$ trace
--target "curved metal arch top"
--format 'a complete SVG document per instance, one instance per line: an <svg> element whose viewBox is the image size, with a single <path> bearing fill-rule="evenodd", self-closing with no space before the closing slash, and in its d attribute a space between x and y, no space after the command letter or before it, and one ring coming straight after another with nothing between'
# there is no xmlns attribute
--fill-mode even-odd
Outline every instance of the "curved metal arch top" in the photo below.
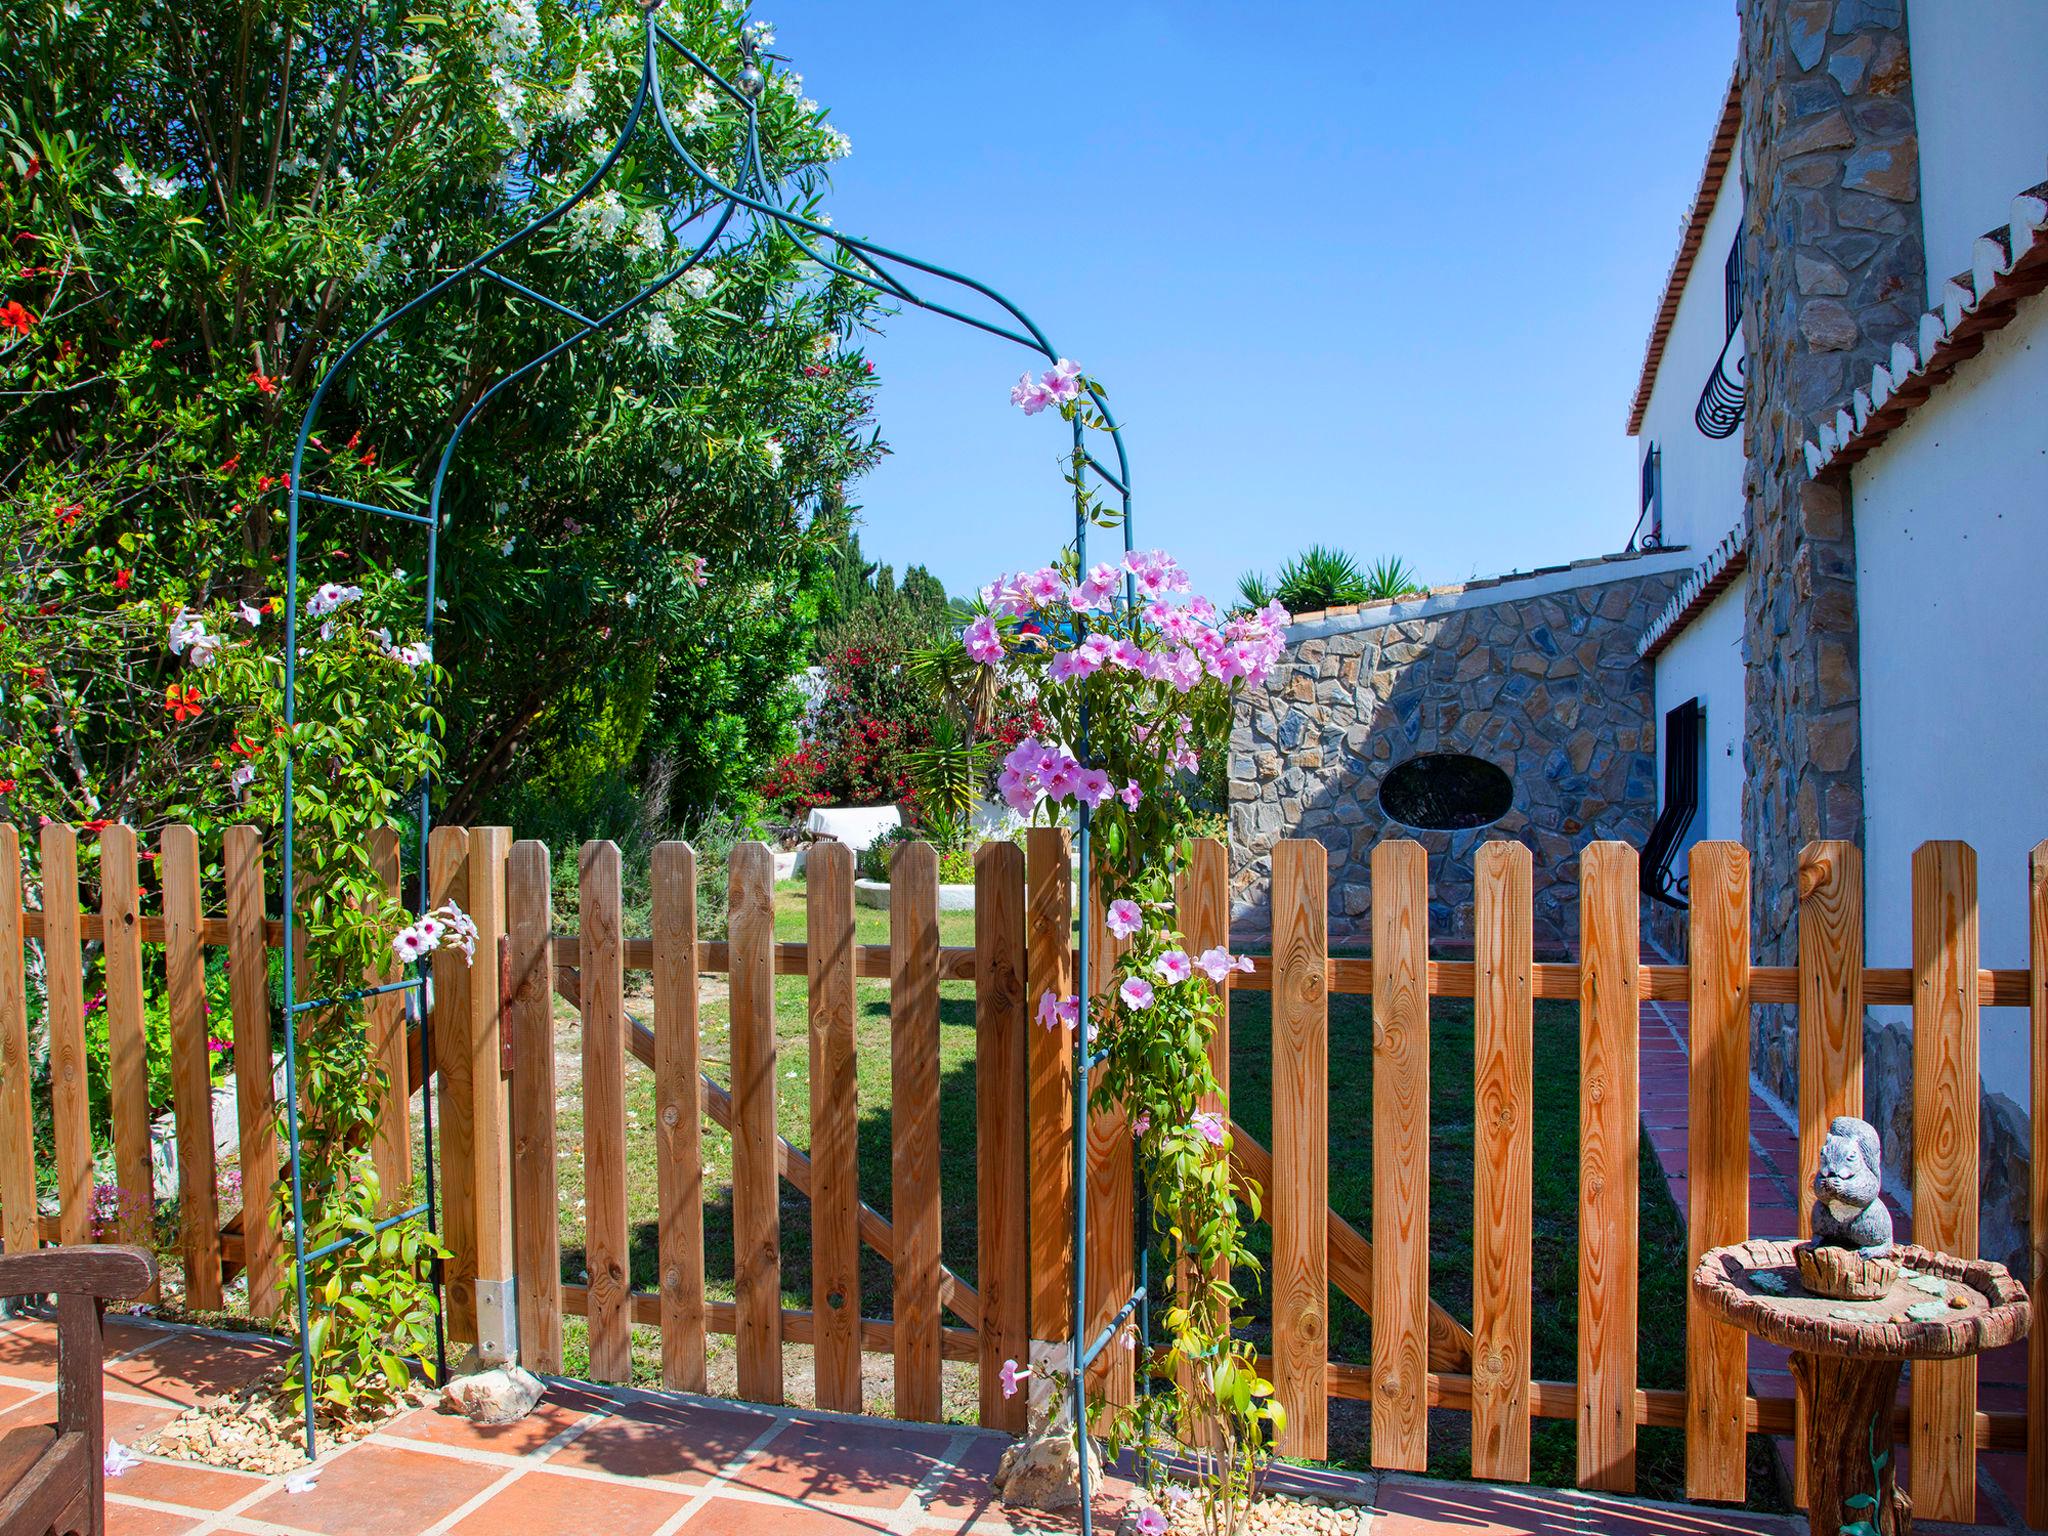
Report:
<svg viewBox="0 0 2048 1536"><path fill-rule="evenodd" d="M610 149L564 200L388 312L348 344L322 372L302 416L292 457L287 514L284 716L288 731L296 722L301 502L344 507L424 527L426 543L424 635L431 641L437 604L439 540L448 475L468 428L503 390L651 303L714 250L737 225L771 239L787 239L812 263L895 301L988 333L1054 363L1062 356L1038 324L1018 305L989 284L925 259L838 231L779 201L762 153L759 101L767 82L754 41L742 33L743 69L731 80L656 20L652 0L642 0L642 66L626 119ZM305 452L330 391L366 348L405 318L458 290L473 291L478 283L496 284L569 320L571 332L494 380L458 419L437 459L425 513L351 500L304 485ZM670 230L708 229L680 262L624 301L593 317L499 271L493 265L589 201L649 122L701 191L685 215L669 209ZM287 733L282 824L283 956L286 1100L294 1254L308 1454L315 1452L311 1358L304 1349L308 1317L307 1266L349 1243L307 1250L296 1061L297 1019L304 1013L388 992L402 992L423 1031L423 1059L432 1060L426 968L396 983L301 1001L294 961L294 761ZM1148 1287L1142 1244L1139 1286L1098 1340L1088 1340L1085 1313L1089 1075L1099 1058L1088 1053L1089 988L1083 985L1072 1059L1075 1086L1072 1413L1077 1430L1086 1425L1084 1370L1133 1312L1145 1325ZM660 70L665 57L682 59L702 81L745 113L735 175L723 180L690 150L668 116ZM1095 486L1119 509L1124 551L1132 549L1131 472L1121 429L1100 391L1090 384L1089 401L1111 439L1114 467L1089 452L1081 422L1072 424L1076 555L1085 567ZM1087 976L1092 857L1089 810L1078 808L1080 967ZM427 1096L424 1200L378 1223L377 1232L406 1219L437 1220L431 1095ZM427 845L432 822L432 784L422 781L417 794L419 907L427 906ZM1091 1532L1088 1459L1082 1457L1082 1532Z"/></svg>

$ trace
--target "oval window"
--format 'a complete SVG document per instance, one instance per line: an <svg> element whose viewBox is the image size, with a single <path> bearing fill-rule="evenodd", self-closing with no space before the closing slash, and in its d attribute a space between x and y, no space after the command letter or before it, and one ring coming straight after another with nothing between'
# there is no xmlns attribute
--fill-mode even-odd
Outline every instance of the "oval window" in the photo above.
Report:
<svg viewBox="0 0 2048 1536"><path fill-rule="evenodd" d="M1466 754L1442 753L1414 757L1388 773L1379 792L1380 810L1391 820L1417 829L1458 830L1485 826L1503 817L1512 808L1513 786L1507 773L1490 762Z"/></svg>

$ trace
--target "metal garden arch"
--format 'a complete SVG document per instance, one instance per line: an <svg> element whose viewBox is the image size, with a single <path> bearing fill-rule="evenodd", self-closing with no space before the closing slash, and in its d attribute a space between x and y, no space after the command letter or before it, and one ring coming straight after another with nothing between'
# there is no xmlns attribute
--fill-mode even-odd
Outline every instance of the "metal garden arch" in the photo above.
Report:
<svg viewBox="0 0 2048 1536"><path fill-rule="evenodd" d="M676 282L738 223L760 236L790 239L820 268L846 276L888 297L1003 338L1051 362L1061 356L1038 325L1002 293L961 273L832 229L778 203L761 155L758 103L767 82L753 38L742 33L743 68L730 80L657 21L651 0L642 0L644 43L641 77L623 127L609 152L568 198L381 318L346 347L322 374L303 415L293 456L289 496L284 720L295 724L301 503L307 500L387 517L423 527L426 542L424 634L431 641L435 618L441 502L450 468L467 429L502 390L593 336L611 329ZM305 450L330 389L364 350L407 315L479 282L496 284L557 314L571 324L570 333L494 381L460 418L439 455L426 513L347 500L304 485ZM649 121L711 199L684 226L709 224L709 233L665 275L607 312L593 318L497 271L491 263L528 242L589 198ZM390 992L406 993L408 1013L431 1029L425 966L397 983L300 1000L294 966L294 766L288 749L285 763L282 875L286 1093L298 1329L303 1344L308 1318L306 1265L369 1237L346 1239L309 1251L305 1239L296 1053L298 1019L309 1012ZM1076 1427L1086 1427L1084 1372L1135 1312L1143 1326L1148 1277L1141 1245L1138 1287L1094 1339L1085 1336L1089 1075L1103 1055L1089 1052L1089 997L1082 986L1073 1047L1075 1235L1072 1282L1072 1410ZM743 150L730 186L694 157L672 125L664 100L660 66L667 49L744 113ZM1132 548L1130 472L1121 432L1102 397L1091 389L1092 403L1110 429L1116 463L1113 469L1089 453L1080 423L1072 427L1077 481L1074 545L1085 569L1088 555L1087 499L1097 485L1120 503L1124 550ZM1089 809L1078 807L1080 968L1087 975L1092 863ZM424 1200L378 1223L377 1231L419 1217L437 1221L431 1099L427 1095ZM427 841L432 822L432 784L418 787L418 906L427 907ZM308 1453L315 1449L310 1357L302 1349ZM1088 1458L1081 1459L1084 1533L1090 1529ZM976 314L960 307L977 295L995 312ZM911 285L936 280L938 298ZM421 1059L431 1061L431 1038L425 1038Z"/></svg>

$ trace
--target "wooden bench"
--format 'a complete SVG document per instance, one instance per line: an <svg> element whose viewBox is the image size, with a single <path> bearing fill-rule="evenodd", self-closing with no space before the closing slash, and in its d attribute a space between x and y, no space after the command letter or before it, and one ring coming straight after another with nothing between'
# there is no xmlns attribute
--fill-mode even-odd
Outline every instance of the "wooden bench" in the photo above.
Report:
<svg viewBox="0 0 2048 1536"><path fill-rule="evenodd" d="M104 1531L103 1316L105 1302L140 1296L156 1278L151 1255L133 1246L93 1245L0 1255L0 1296L55 1294L58 1329L57 1418L54 1424L23 1427L0 1436L0 1536L101 1536Z"/></svg>

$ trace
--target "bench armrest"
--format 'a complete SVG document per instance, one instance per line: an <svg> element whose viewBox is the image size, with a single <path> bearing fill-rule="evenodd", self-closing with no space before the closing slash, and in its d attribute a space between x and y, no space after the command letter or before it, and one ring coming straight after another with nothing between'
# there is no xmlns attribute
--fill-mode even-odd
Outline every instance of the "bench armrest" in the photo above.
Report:
<svg viewBox="0 0 2048 1536"><path fill-rule="evenodd" d="M104 1300L128 1300L142 1295L155 1278L156 1264L149 1253L138 1247L122 1245L82 1245L0 1255L0 1296L52 1293L92 1296Z"/></svg>

